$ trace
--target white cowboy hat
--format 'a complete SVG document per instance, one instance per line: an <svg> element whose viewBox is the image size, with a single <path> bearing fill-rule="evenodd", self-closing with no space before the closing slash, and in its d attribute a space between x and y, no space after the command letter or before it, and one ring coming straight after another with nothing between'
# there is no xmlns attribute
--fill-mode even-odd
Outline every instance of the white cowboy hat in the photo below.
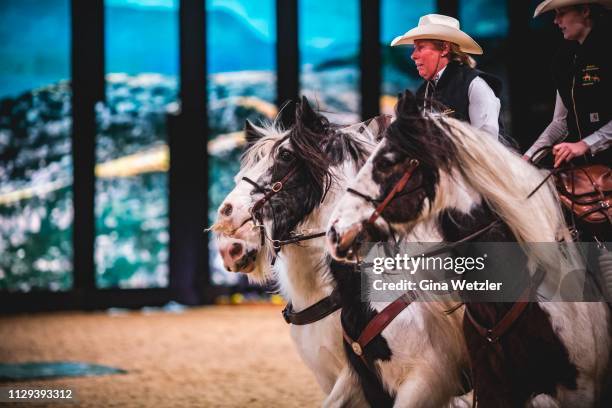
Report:
<svg viewBox="0 0 612 408"><path fill-rule="evenodd" d="M468 35L460 30L460 25L458 20L448 16L436 14L429 14L420 18L418 26L410 30L403 35L397 37L391 42L391 46L407 44L414 44L414 40L424 39L448 41L457 44L462 52L473 54L483 54L482 48Z"/></svg>
<svg viewBox="0 0 612 408"><path fill-rule="evenodd" d="M545 0L539 4L536 8L534 13L534 17L551 10L574 5L589 4L599 4L609 9L612 9L612 0Z"/></svg>

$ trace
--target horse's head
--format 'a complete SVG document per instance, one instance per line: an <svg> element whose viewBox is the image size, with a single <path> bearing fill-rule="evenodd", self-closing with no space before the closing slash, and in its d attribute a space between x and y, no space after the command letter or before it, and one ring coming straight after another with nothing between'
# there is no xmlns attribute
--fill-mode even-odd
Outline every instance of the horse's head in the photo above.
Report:
<svg viewBox="0 0 612 408"><path fill-rule="evenodd" d="M332 255L338 259L355 261L355 251L361 242L368 241L378 242L388 239L395 229L401 229L405 234L431 210L435 199L441 171L449 171L454 150L454 146L437 125L429 118L424 117L419 108L415 97L406 91L399 99L396 109L396 120L387 129L382 140L349 187L331 216L328 231L328 246ZM381 213L373 215L376 209Z"/></svg>
<svg viewBox="0 0 612 408"><path fill-rule="evenodd" d="M231 271L253 272L253 278L260 281L268 278L269 260L273 253L273 241L290 238L297 229L310 228L314 223L318 229L321 223L316 220L305 221L311 214L315 218L315 211L326 198L337 178L336 168L344 165L345 156L354 156L363 163L371 148L366 152L363 143L352 143L347 135L355 131L348 128L343 129L331 124L322 116L315 112L304 97L296 109L296 123L286 132L273 127L259 128L247 122L246 131L248 146L242 160L242 169L236 177L236 188L225 198L218 211L218 218L213 229L222 235L219 242L219 249L226 268ZM357 172L357 163L353 173Z"/></svg>
<svg viewBox="0 0 612 408"><path fill-rule="evenodd" d="M242 180L243 175L256 179L265 172L274 143L282 136L283 131L273 127L266 129L256 127L247 120L245 126L246 150L241 159L241 169L235 178L235 187L225 198L217 210L217 218L211 229L216 233L217 244L224 266L228 271L249 273L255 271L257 263L261 263L259 238L259 234L251 216L250 210L253 205L252 198L253 187ZM264 276L257 276L256 279L264 280Z"/></svg>

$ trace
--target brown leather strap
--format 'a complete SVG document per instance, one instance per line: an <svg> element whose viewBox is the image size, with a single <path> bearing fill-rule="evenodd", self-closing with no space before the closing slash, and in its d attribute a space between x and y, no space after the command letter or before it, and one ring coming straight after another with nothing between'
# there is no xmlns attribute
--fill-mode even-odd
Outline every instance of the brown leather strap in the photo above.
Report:
<svg viewBox="0 0 612 408"><path fill-rule="evenodd" d="M328 233L324 232L317 232L319 233L307 234L299 234L295 235L291 238L284 240L273 240L272 242L274 250L279 250L283 246L300 242L313 239L319 238L324 236Z"/></svg>
<svg viewBox="0 0 612 408"><path fill-rule="evenodd" d="M416 299L416 293L413 291L409 291L401 296L376 315L366 326L366 327L359 337L357 341L362 347L362 349L368 344L390 324L395 318L402 311Z"/></svg>
<svg viewBox="0 0 612 408"><path fill-rule="evenodd" d="M360 356L363 362L368 365L363 355L366 346L390 324L397 316L402 311L412 303L416 299L417 295L414 291L407 292L391 303L380 312L374 316L366 326L360 335L357 340L353 340L343 328L343 336L345 340L351 347L353 351L356 355Z"/></svg>
<svg viewBox="0 0 612 408"><path fill-rule="evenodd" d="M465 303L461 302L453 306L446 310L444 312L445 315L450 315L462 307L465 306Z"/></svg>
<svg viewBox="0 0 612 408"><path fill-rule="evenodd" d="M511 327L514 323L521 315L529 304L530 303L529 298L533 290L540 282L543 275L542 271L538 270L530 283L522 293L518 300L514 303L512 307L493 328L490 329L479 323L470 311L469 302L464 310L470 322L480 335L486 339L490 343L496 343Z"/></svg>
<svg viewBox="0 0 612 408"><path fill-rule="evenodd" d="M305 309L299 312L294 312L291 302L288 303L282 312L283 317L288 324L301 325L311 324L324 318L341 308L340 297L338 292L334 290L330 295Z"/></svg>
<svg viewBox="0 0 612 408"><path fill-rule="evenodd" d="M262 247L265 243L266 236L263 221L263 217L260 211L263 207L271 198L273 196L283 189L285 183L294 175L297 170L297 166L293 166L281 180L273 184L269 191L268 191L256 182L245 176L241 179L255 187L259 191L265 195L255 203L249 210L251 217L254 221L256 226L259 227L261 243ZM276 257L275 256L270 264L274 265Z"/></svg>
<svg viewBox="0 0 612 408"><path fill-rule="evenodd" d="M344 329L343 330L343 336L344 340L351 348L354 354L356 354L361 359L365 366L369 368L370 370L372 369L367 361L364 356L363 350L360 345L356 342L348 335Z"/></svg>
<svg viewBox="0 0 612 408"><path fill-rule="evenodd" d="M374 223L388 205L393 199L397 193L402 191L411 177L414 171L419 165L419 161L416 159L411 159L408 169L406 170L401 178L395 185L391 191L385 198L381 204L376 208L368 220L370 224Z"/></svg>
<svg viewBox="0 0 612 408"><path fill-rule="evenodd" d="M475 318L470 311L469 305L466 307L465 312L470 322L481 336L491 343L497 342L503 334L505 334L511 326L518 318L529 304L529 302L516 302L512 307L496 325L491 329L489 329L479 323Z"/></svg>
<svg viewBox="0 0 612 408"><path fill-rule="evenodd" d="M284 185L293 175L297 170L297 166L293 166L289 171L280 181L275 182L267 193L252 206L251 212L256 212L260 210L270 198L279 192L283 189ZM244 180L251 182L251 180L246 177L243 177Z"/></svg>
<svg viewBox="0 0 612 408"><path fill-rule="evenodd" d="M577 216L581 219L585 218L590 215L597 212L601 212L604 216L608 218L612 224L612 220L609 219L608 210L610 206L607 201L600 201L598 206L595 206L592 208Z"/></svg>

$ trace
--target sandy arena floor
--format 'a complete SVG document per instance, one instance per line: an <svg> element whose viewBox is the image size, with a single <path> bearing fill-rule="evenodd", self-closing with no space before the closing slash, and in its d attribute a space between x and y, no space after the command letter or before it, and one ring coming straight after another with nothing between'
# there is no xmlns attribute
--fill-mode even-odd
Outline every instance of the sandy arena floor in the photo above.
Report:
<svg viewBox="0 0 612 408"><path fill-rule="evenodd" d="M125 369L128 374L106 376L4 384L0 386L43 386L47 388L73 388L80 407L312 407L321 405L323 395L311 373L300 360L289 337L289 329L280 316L280 307L265 306L220 306L189 309L179 314L156 312L148 314L133 312L117 315L102 313L60 313L26 316L0 317L0 362L53 361L63 360L87 362L108 365ZM42 406L19 403L15 407ZM54 406L70 407L76 405L63 403Z"/></svg>

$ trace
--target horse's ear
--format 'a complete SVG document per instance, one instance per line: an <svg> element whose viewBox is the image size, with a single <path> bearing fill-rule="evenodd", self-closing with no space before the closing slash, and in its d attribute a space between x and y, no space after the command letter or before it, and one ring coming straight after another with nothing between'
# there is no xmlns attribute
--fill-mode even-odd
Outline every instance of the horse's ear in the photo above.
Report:
<svg viewBox="0 0 612 408"><path fill-rule="evenodd" d="M310 104L305 96L302 96L301 102L298 107L296 116L298 121L300 121L303 126L311 130L316 133L322 132L323 125L323 121L321 116L314 111Z"/></svg>
<svg viewBox="0 0 612 408"><path fill-rule="evenodd" d="M255 143L263 136L249 120L247 119L245 122L245 138L247 143L247 147Z"/></svg>
<svg viewBox="0 0 612 408"><path fill-rule="evenodd" d="M398 101L396 106L396 110L397 116L404 115L418 115L420 112L416 97L413 93L406 89L403 94L398 95Z"/></svg>

